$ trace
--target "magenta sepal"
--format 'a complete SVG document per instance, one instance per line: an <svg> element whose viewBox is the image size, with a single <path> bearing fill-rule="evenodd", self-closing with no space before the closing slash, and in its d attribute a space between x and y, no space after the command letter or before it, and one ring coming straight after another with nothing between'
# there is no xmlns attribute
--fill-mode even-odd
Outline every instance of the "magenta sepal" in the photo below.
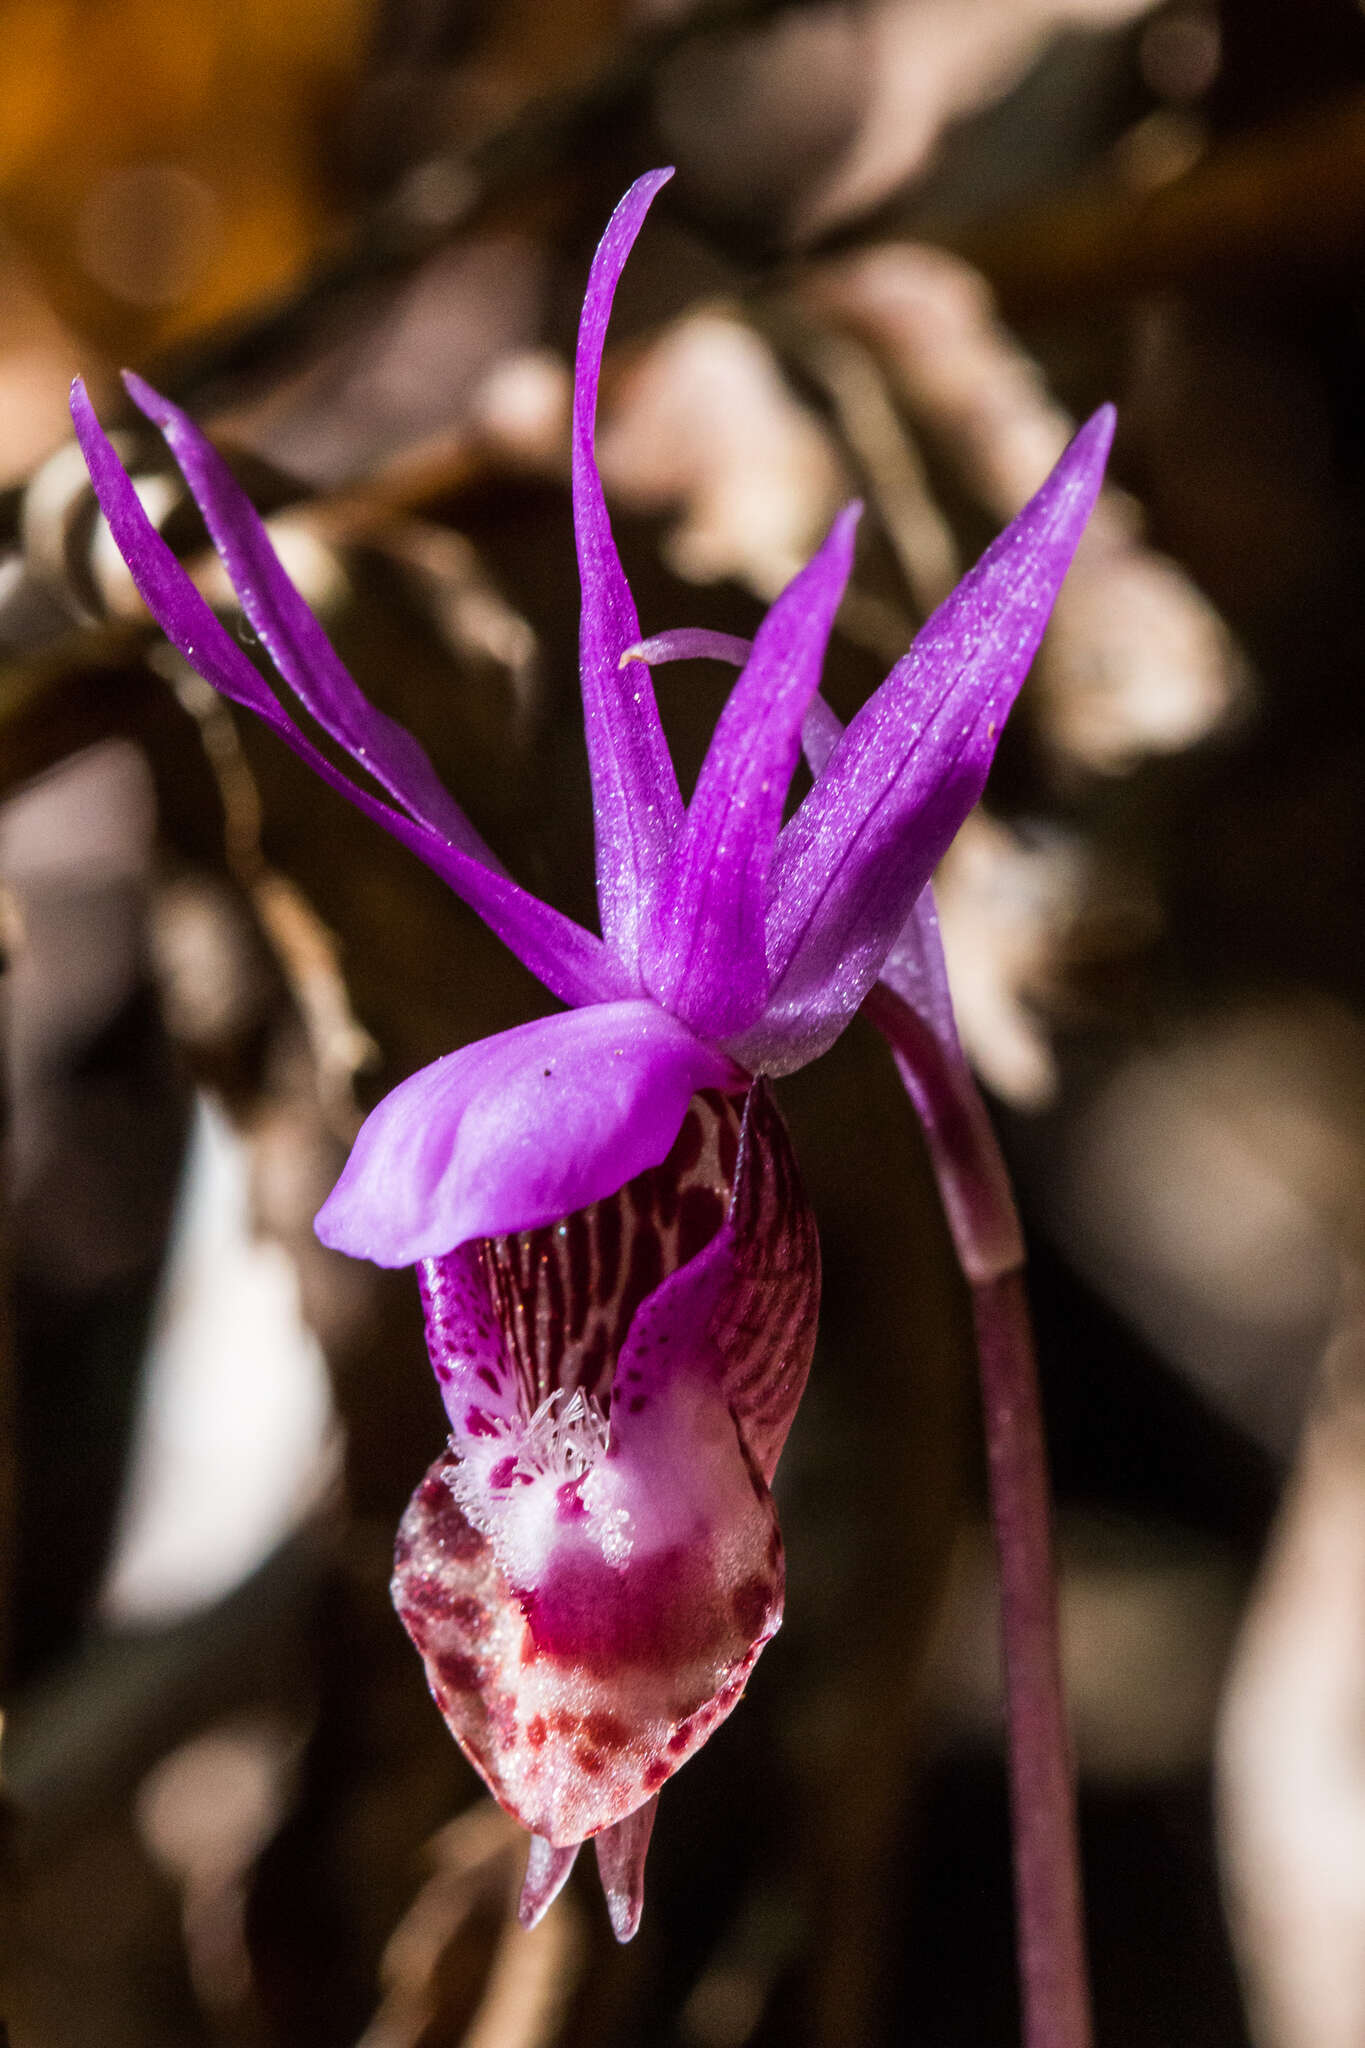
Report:
<svg viewBox="0 0 1365 2048"><path fill-rule="evenodd" d="M617 283L652 200L673 173L665 168L639 178L615 209L592 262L580 324L575 371L571 468L574 525L581 584L580 665L585 731L593 790L599 910L603 935L633 974L637 969L643 921L652 913L662 867L682 822L683 809L676 776L660 724L649 670L641 660L622 657L641 638L634 602L618 556L594 454L594 433L602 351Z"/></svg>
<svg viewBox="0 0 1365 2048"><path fill-rule="evenodd" d="M806 1063L832 1044L871 987L934 868L982 791L1004 720L1024 679L1100 485L1114 424L1113 409L1105 406L1080 430L1043 486L925 625L907 654L852 720L814 786L781 834L771 873L766 945L774 986L761 1022L732 1045L737 1058L756 1069L783 1073Z"/></svg>
<svg viewBox="0 0 1365 2048"><path fill-rule="evenodd" d="M818 688L829 633L850 572L859 506L842 511L820 551L786 588L765 617L713 735L687 813L668 860L652 928L653 944L642 956L642 976L655 997L703 1035L723 1040L753 1024L766 1004L770 984L764 928L767 884L787 790L797 761L803 717Z"/></svg>
<svg viewBox="0 0 1365 2048"><path fill-rule="evenodd" d="M283 569L264 524L220 456L186 414L131 371L123 379L134 404L162 431L201 513L245 615L283 679L322 728L416 820L477 861L503 875L506 871L443 786L424 750L411 734L368 701L340 660L325 632Z"/></svg>
<svg viewBox="0 0 1365 2048"><path fill-rule="evenodd" d="M163 632L195 670L226 697L259 715L314 772L431 867L489 926L551 991L568 1003L607 1001L638 990L603 942L427 826L362 791L325 758L285 712L263 677L224 629L147 516L134 487L95 418L82 382L77 378L70 394L73 420L100 506L145 603Z"/></svg>

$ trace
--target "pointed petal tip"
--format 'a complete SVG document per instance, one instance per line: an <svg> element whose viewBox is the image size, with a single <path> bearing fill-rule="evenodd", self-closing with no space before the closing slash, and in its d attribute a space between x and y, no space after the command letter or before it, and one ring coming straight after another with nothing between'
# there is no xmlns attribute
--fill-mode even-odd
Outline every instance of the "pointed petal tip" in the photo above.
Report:
<svg viewBox="0 0 1365 2048"><path fill-rule="evenodd" d="M1105 402L1078 429L1061 460L1061 465L1073 474L1094 475L1097 487L1110 452L1117 424L1117 413L1113 404Z"/></svg>
<svg viewBox="0 0 1365 2048"><path fill-rule="evenodd" d="M657 167L643 174L633 182L625 196L627 200L638 194L647 194L651 198L668 182L675 176L676 166L666 165Z"/></svg>
<svg viewBox="0 0 1365 2048"><path fill-rule="evenodd" d="M619 1944L625 1945L631 1942L638 1930L642 1915L643 1897L633 1897L627 1894L609 1892L605 1894L609 1920L615 1938Z"/></svg>
<svg viewBox="0 0 1365 2048"><path fill-rule="evenodd" d="M563 1888L573 1868L581 1845L575 1844L566 1848L557 1848L541 1836L531 1835L526 1872L517 1910L518 1922L528 1933L538 1925Z"/></svg>
<svg viewBox="0 0 1365 2048"><path fill-rule="evenodd" d="M169 401L134 370L125 368L120 373L125 390L141 412L156 424L163 425L174 415Z"/></svg>
<svg viewBox="0 0 1365 2048"><path fill-rule="evenodd" d="M100 430L84 377L78 373L72 380L69 390L69 408L75 431L82 448L86 448L86 436Z"/></svg>
<svg viewBox="0 0 1365 2048"><path fill-rule="evenodd" d="M620 1821L604 1829L595 1839L598 1867L612 1931L619 1944L631 1942L638 1929L643 1911L645 1862L659 1802L656 1794Z"/></svg>

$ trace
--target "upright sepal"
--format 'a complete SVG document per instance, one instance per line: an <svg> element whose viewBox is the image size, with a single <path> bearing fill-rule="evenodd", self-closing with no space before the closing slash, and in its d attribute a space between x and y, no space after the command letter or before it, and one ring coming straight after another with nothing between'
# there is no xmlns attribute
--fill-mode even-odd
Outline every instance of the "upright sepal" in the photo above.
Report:
<svg viewBox="0 0 1365 2048"><path fill-rule="evenodd" d="M475 859L503 874L503 868L441 783L425 751L409 732L370 703L343 665L324 630L286 574L263 522L215 449L186 414L132 372L124 372L124 382L137 407L160 428L179 465L246 616L284 680L320 726L414 818Z"/></svg>
<svg viewBox="0 0 1365 2048"><path fill-rule="evenodd" d="M767 931L774 988L761 1025L762 1049L740 1042L737 1057L781 1072L806 1063L833 1042L871 987L926 881L982 789L1006 715L1024 678L1100 486L1114 423L1113 409L1105 406L1079 432L1041 489L930 619L907 654L850 724L815 785L781 836L773 866Z"/></svg>
<svg viewBox="0 0 1365 2048"><path fill-rule="evenodd" d="M616 548L593 450L601 357L616 284L654 196L673 172L661 169L639 179L618 205L594 257L584 302L577 347L572 438L573 513L582 592L580 639L581 683L596 827L598 896L603 935L632 972L638 963L641 924L654 903L660 871L682 821L682 804L675 773L660 724L648 667L637 658L622 658L640 640L638 617Z"/></svg>
<svg viewBox="0 0 1365 2048"><path fill-rule="evenodd" d="M788 787L798 758L802 720L819 684L829 633L850 572L859 506L841 512L823 546L780 595L763 620L710 743L686 817L666 865L644 960L644 979L657 998L706 1036L724 1039L755 1022L770 990L764 927L768 879Z"/></svg>
<svg viewBox="0 0 1365 2048"><path fill-rule="evenodd" d="M77 378L70 393L73 422L98 501L143 601L166 637L192 667L222 695L258 715L322 779L431 867L562 1001L579 1003L610 1000L628 991L623 971L603 942L419 819L404 815L358 787L318 750L287 714L262 675L226 631L148 517L133 484L96 419L83 383Z"/></svg>
<svg viewBox="0 0 1365 2048"><path fill-rule="evenodd" d="M547 1224L608 1194L666 1155L697 1089L741 1087L744 1076L726 1056L651 1002L632 1000L589 1006L537 1020L464 1047L421 1069L384 1097L362 1127L336 1186L316 1218L317 1235L332 1248L394 1267L438 1256L470 1240Z"/></svg>

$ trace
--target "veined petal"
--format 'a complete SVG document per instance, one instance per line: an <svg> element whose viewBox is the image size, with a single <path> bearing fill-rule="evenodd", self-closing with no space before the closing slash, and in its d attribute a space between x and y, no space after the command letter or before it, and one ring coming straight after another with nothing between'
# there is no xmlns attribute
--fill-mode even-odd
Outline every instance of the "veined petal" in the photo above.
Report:
<svg viewBox="0 0 1365 2048"><path fill-rule="evenodd" d="M95 417L80 379L72 387L71 407L75 427L98 500L139 591L157 624L190 664L223 695L259 715L314 772L425 862L466 902L553 993L569 1003L606 1001L628 992L622 968L599 939L431 829L354 786L300 731L241 648L233 641L148 518L123 467Z"/></svg>
<svg viewBox="0 0 1365 2048"><path fill-rule="evenodd" d="M790 1141L767 1083L760 1076L747 1097L735 1186L726 1225L708 1256L720 1270L721 1282L709 1329L721 1361L724 1391L760 1474L770 1484L806 1383L814 1351L821 1286L821 1256L815 1220L806 1198Z"/></svg>
<svg viewBox="0 0 1365 2048"><path fill-rule="evenodd" d="M315 1227L324 1243L383 1265L400 1266L442 1254L472 1238L492 1237L547 1224L608 1194L667 1154L694 1092L704 1088L737 1089L745 1078L729 1059L652 1003L639 999L596 1005L541 1019L460 1049L413 1075L384 1098L364 1124L336 1187L319 1213Z"/></svg>
<svg viewBox="0 0 1365 2048"><path fill-rule="evenodd" d="M659 1001L706 1036L720 1039L747 1028L761 1012L770 987L763 931L767 882L807 706L818 688L828 636L850 572L859 506L841 512L821 549L793 579L769 610L713 734L686 817L666 866L642 966L644 982Z"/></svg>
<svg viewBox="0 0 1365 2048"><path fill-rule="evenodd" d="M659 719L648 668L640 660L621 658L640 638L638 618L615 545L593 450L600 363L616 284L652 200L673 172L659 169L638 180L616 208L593 260L579 329L573 414L572 483L575 533L582 590L580 653L584 716L596 822L598 898L603 935L632 971L638 962L641 922L654 898L660 869L682 821L682 801Z"/></svg>
<svg viewBox="0 0 1365 2048"><path fill-rule="evenodd" d="M498 1798L543 1841L527 1873L534 1902L561 1871L551 1852L635 1818L610 1848L602 1871L619 1935L633 1931L651 1797L736 1705L755 1658L780 1621L783 1575L781 1542L766 1483L811 1359L819 1256L785 1131L763 1083L752 1090L740 1132L723 1098L698 1099L668 1161L583 1219L435 1263L451 1284L428 1289L428 1337L457 1430L411 1505L399 1538L393 1596L451 1728ZM515 1389L520 1415L506 1422L507 1389ZM603 1356L602 1330L618 1348Z"/></svg>
<svg viewBox="0 0 1365 2048"><path fill-rule="evenodd" d="M408 731L370 703L343 665L323 629L286 574L263 522L215 449L186 414L132 372L124 372L124 382L137 407L163 432L194 498L246 616L283 678L323 729L412 816L465 853L504 874L504 869L442 784L424 750Z"/></svg>
<svg viewBox="0 0 1365 2048"><path fill-rule="evenodd" d="M1003 721L1023 680L1099 488L1113 427L1113 409L1105 406L1079 432L1041 489L923 628L909 652L851 723L818 782L781 835L772 871L768 925L769 959L776 983L760 1028L767 1042L786 1041L778 1072L806 1063L832 1042L873 984L922 887L982 789ZM736 1056L748 1059L753 1049L741 1040Z"/></svg>

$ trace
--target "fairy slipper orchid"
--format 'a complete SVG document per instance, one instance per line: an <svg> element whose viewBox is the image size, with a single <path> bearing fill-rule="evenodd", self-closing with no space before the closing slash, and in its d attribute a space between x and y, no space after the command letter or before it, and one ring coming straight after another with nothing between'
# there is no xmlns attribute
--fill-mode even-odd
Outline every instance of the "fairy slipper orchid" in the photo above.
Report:
<svg viewBox="0 0 1365 2048"><path fill-rule="evenodd" d="M394 1598L452 1732L496 1796L533 1834L522 1915L537 1918L593 1836L617 1935L634 1932L656 1792L730 1711L781 1616L784 1566L769 1484L810 1364L820 1280L815 1229L768 1082L826 1050L868 996L914 1088L920 1040L942 1057L936 1142L952 1167L956 1046L925 885L983 785L1001 725L1024 677L1097 491L1113 424L1107 408L1082 429L1041 489L936 614L844 732L816 698L826 644L851 566L857 508L849 508L765 617L750 647L687 634L645 644L615 547L593 452L599 365L615 283L665 171L636 183L615 212L593 263L579 332L572 434L572 500L582 585L581 674L596 827L600 937L519 888L443 787L417 741L367 702L282 570L264 528L216 453L182 412L130 375L130 395L167 437L253 629L289 691L369 782L361 787L316 746L200 596L147 517L78 383L72 412L101 507L151 613L188 662L223 694L259 715L319 774L445 878L566 1008L450 1054L402 1083L372 1112L316 1225L324 1243L389 1266L415 1264L451 1437L414 1496L399 1533ZM689 803L684 803L658 718L647 659L698 651L743 659ZM782 823L803 732L817 774L809 794ZM978 1264L997 1254L970 1228Z"/></svg>

